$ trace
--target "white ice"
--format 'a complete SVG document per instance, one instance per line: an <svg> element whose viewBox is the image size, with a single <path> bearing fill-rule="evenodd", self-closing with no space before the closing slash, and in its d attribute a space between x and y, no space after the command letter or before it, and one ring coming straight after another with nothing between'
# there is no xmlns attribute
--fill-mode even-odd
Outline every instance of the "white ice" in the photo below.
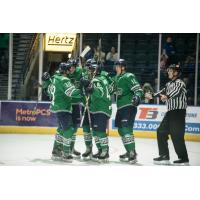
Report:
<svg viewBox="0 0 200 200"><path fill-rule="evenodd" d="M51 161L51 155L54 138L54 136L52 135L24 134L0 134L0 165L5 166L23 166L27 165L31 166L35 165L39 166L62 165L83 166L94 165L103 165L93 162L88 162L77 160L75 160L71 163L66 163L59 161ZM136 146L136 150L138 154L138 162L135 166L148 166L153 165L152 159L158 155L157 143L156 139L147 139L135 138ZM124 165L131 165L127 163L120 163L118 159L119 155L125 152L124 148L122 145L121 139L118 137L109 137L110 155L110 161L107 165L115 166ZM188 152L190 161L190 165L195 166L200 166L200 142L186 142ZM85 149L84 141L82 136L77 136L75 148L83 153ZM169 141L170 155L171 161L176 160L177 158L171 141ZM96 152L96 146L93 151Z"/></svg>

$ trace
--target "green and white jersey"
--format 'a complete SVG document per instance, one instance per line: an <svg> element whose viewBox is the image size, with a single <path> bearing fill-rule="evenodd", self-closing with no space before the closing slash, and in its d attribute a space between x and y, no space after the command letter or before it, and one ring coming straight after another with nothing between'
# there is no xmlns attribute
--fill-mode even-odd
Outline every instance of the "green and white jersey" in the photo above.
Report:
<svg viewBox="0 0 200 200"><path fill-rule="evenodd" d="M142 98L144 94L142 89L141 89L140 85L137 80L134 74L130 73L122 73L124 74L116 75L114 79L115 83L116 96L117 100L117 108L119 109L128 106L132 105L131 101L132 101L133 96L136 95Z"/></svg>
<svg viewBox="0 0 200 200"><path fill-rule="evenodd" d="M110 77L109 73L105 71L101 71L101 76L102 76L106 78L109 84L108 89L109 89L109 93L112 94L114 89L114 80Z"/></svg>
<svg viewBox="0 0 200 200"><path fill-rule="evenodd" d="M57 74L56 74L51 78L51 82L48 87L48 93L51 98L52 102L51 100L50 110L55 113L58 112L72 112L72 98L76 98L79 99L81 98L80 91L80 90L75 88L75 86L71 83L70 79L61 75Z"/></svg>
<svg viewBox="0 0 200 200"><path fill-rule="evenodd" d="M112 110L111 103L112 105L111 98L109 91L109 84L107 79L103 76L99 75L100 76L96 76L91 82L92 87L93 85L94 90L90 97L90 112L93 113L103 113L107 115L109 117L111 116Z"/></svg>
<svg viewBox="0 0 200 200"><path fill-rule="evenodd" d="M80 88L80 80L82 76L83 71L81 67L76 67L76 68L73 74L68 74L67 77L71 80L72 84L74 84L76 88Z"/></svg>
<svg viewBox="0 0 200 200"><path fill-rule="evenodd" d="M68 74L67 76L70 80L72 84L77 88L75 89L80 89L80 79L81 79L83 75L83 71L81 67L76 67L76 68L73 74ZM80 99L76 98L72 98L72 103L73 105L78 104L80 103Z"/></svg>

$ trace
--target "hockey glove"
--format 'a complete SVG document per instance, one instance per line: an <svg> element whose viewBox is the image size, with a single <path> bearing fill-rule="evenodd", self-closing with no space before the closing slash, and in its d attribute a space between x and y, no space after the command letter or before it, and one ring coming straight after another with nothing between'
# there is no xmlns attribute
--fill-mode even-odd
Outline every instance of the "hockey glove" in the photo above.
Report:
<svg viewBox="0 0 200 200"><path fill-rule="evenodd" d="M87 88L89 86L90 82L89 80L85 79L82 77L80 80L80 85L85 88Z"/></svg>
<svg viewBox="0 0 200 200"><path fill-rule="evenodd" d="M132 101L132 105L136 107L137 106L139 105L141 100L139 96L133 96Z"/></svg>
<svg viewBox="0 0 200 200"><path fill-rule="evenodd" d="M92 86L90 86L85 89L86 95L91 95L93 93L94 89Z"/></svg>

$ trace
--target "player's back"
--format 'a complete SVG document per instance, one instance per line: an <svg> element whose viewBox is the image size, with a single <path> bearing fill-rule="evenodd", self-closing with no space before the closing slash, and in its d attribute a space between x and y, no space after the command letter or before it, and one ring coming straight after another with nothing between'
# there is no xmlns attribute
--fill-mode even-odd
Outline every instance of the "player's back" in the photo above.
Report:
<svg viewBox="0 0 200 200"><path fill-rule="evenodd" d="M57 74L52 77L52 82L49 87L49 90L52 97L51 105L50 108L52 112L67 111L71 112L72 108L71 107L71 97L68 97L65 93L66 89L71 86L70 79L61 75L57 75Z"/></svg>

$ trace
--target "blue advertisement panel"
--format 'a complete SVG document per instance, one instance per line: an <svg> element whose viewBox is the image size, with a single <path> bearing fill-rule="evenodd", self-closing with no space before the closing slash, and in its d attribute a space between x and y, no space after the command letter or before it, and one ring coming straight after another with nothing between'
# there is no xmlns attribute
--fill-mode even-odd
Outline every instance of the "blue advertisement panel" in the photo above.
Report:
<svg viewBox="0 0 200 200"><path fill-rule="evenodd" d="M52 127L56 127L57 125L56 118L54 114L50 112L49 107L50 103L48 102L36 103L38 102L22 102L24 101L18 102L7 101L3 101L1 102L0 111L0 125L9 126L33 126Z"/></svg>
<svg viewBox="0 0 200 200"><path fill-rule="evenodd" d="M133 126L135 131L156 131L160 124L166 112L166 106L164 105L140 105L138 108L137 114L135 120L135 122ZM185 132L187 133L194 134L199 134L200 136L200 107L189 106L187 109L186 120ZM112 126L111 124L112 129L116 129L114 122L114 120L116 112L116 106L117 105L113 104L112 121Z"/></svg>

